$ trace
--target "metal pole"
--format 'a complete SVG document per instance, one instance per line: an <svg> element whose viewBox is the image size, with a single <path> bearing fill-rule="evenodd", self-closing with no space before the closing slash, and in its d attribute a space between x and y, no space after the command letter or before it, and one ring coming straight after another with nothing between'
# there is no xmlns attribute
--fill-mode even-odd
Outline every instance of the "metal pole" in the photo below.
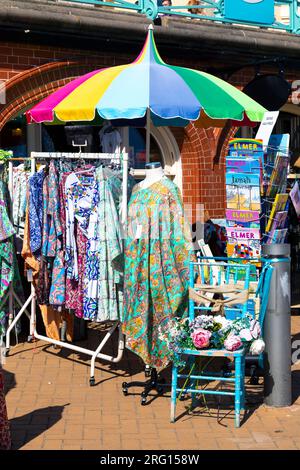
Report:
<svg viewBox="0 0 300 470"><path fill-rule="evenodd" d="M123 225L124 229L127 219L127 215L128 195L128 155L127 153L123 153L123 172L122 193L122 206L121 221Z"/></svg>
<svg viewBox="0 0 300 470"><path fill-rule="evenodd" d="M150 110L151 109L147 108L146 115L146 163L149 163L150 161L150 125L151 123Z"/></svg>
<svg viewBox="0 0 300 470"><path fill-rule="evenodd" d="M13 215L13 162L9 160L9 177L8 186L10 198L10 217L12 224L14 224ZM8 325L9 327L12 323L14 317L14 313L13 292L13 279L10 283L9 288L9 297L8 318Z"/></svg>
<svg viewBox="0 0 300 470"><path fill-rule="evenodd" d="M290 406L292 401L291 394L291 327L290 304L290 244L271 244L262 246L262 251L264 258L272 264L273 268L268 302L264 324L264 339L266 345L264 355L264 401L266 405L278 407Z"/></svg>

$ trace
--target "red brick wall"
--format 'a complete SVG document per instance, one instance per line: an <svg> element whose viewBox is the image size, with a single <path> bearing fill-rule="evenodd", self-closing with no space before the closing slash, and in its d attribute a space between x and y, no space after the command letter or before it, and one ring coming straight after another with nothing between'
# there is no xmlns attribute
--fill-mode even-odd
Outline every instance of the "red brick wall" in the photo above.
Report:
<svg viewBox="0 0 300 470"><path fill-rule="evenodd" d="M119 54L90 52L63 48L56 48L44 46L3 42L0 46L0 79L6 81L6 105L0 105L0 130L9 119L29 106L40 100L73 78L94 69L130 62L136 57L132 55ZM222 132L218 129L197 129L191 124L184 129L172 129L180 149L182 159L184 203L193 205L193 219L196 220L196 204L203 204L211 217L224 217L225 198L224 167L224 158L229 137L234 134L234 130ZM254 68L248 68L231 76L230 81L236 86L241 87L252 79L254 75ZM208 65L189 60L176 60L176 64L200 69Z"/></svg>

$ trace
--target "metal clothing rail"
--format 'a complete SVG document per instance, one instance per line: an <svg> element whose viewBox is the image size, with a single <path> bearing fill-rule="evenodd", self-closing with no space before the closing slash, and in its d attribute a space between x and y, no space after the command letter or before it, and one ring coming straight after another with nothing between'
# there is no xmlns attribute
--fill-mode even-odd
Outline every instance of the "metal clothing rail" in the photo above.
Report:
<svg viewBox="0 0 300 470"><path fill-rule="evenodd" d="M120 322L115 322L108 331L95 351L80 347L73 344L58 340L55 340L39 334L36 329L36 295L33 283L31 283L31 293L19 312L9 326L6 333L6 349L4 355L8 354L10 347L10 333L17 322L26 310L27 306L31 303L31 313L29 317L30 323L30 332L28 340L37 339L72 350L76 352L80 352L91 356L90 383L91 386L95 385L95 362L97 358L116 363L120 361L123 355L125 342L121 327ZM122 163L122 195L121 218L121 222L124 226L127 218L127 202L128 196L127 192L128 180L128 154L124 152L120 154L92 153L36 152L31 152L31 157L26 159L31 161L31 174L35 173L37 160L41 161L49 159L71 159L75 160L80 159L101 161L102 160L108 160L114 162ZM117 328L119 329L118 342L118 351L115 357L103 353L102 350ZM12 181L12 175L10 178L11 189L13 189ZM11 162L11 173L13 170L13 166Z"/></svg>

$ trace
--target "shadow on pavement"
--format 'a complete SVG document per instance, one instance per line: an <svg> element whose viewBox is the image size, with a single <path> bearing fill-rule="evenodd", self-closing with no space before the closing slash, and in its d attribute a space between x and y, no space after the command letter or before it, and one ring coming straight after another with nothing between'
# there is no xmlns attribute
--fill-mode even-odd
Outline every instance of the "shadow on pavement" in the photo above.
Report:
<svg viewBox="0 0 300 470"><path fill-rule="evenodd" d="M9 420L12 442L12 450L20 449L21 447L42 434L49 429L55 424L62 419L62 414L65 407L69 405L69 402L61 406L51 406L38 409L24 415Z"/></svg>

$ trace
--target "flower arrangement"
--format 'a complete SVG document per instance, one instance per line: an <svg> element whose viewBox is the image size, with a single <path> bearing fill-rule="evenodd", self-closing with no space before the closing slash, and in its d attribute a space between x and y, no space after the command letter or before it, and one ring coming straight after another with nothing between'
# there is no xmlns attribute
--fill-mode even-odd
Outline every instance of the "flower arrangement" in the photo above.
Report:
<svg viewBox="0 0 300 470"><path fill-rule="evenodd" d="M8 151L0 149L0 161L4 161L8 158L12 156L12 151Z"/></svg>
<svg viewBox="0 0 300 470"><path fill-rule="evenodd" d="M175 361L178 353L185 349L197 350L198 349L225 349L229 351L235 351L243 347L247 348L251 354L256 355L263 353L265 345L261 337L261 329L258 321L249 315L239 319L233 320L229 320L222 316L206 315L199 315L192 322L187 318L183 319L175 318L168 326L168 330L165 332L160 331L160 338L166 342L170 353L170 359Z"/></svg>

